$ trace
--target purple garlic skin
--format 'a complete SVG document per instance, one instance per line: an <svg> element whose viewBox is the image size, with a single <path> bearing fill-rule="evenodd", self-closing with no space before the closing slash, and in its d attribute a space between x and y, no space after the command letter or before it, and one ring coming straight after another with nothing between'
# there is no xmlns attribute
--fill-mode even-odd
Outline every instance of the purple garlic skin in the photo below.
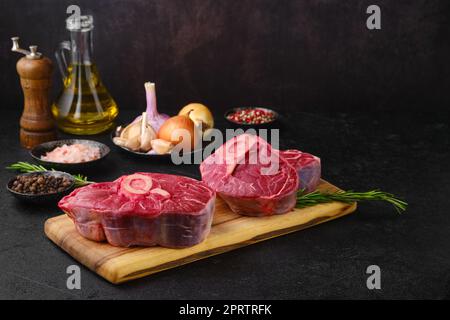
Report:
<svg viewBox="0 0 450 320"><path fill-rule="evenodd" d="M162 114L158 113L157 108L156 95L155 88L155 84L150 82L146 82L145 85L146 94L147 108L146 110L147 114L147 120L151 127L157 132L162 125L169 117L167 114Z"/></svg>
<svg viewBox="0 0 450 320"><path fill-rule="evenodd" d="M156 133L160 130L159 129L166 120L171 117L166 114L162 114L158 113L156 99L155 84L150 82L145 82L146 97L147 105L146 109L147 117L147 121L148 123ZM142 120L142 115L140 115L134 119L132 123L138 122Z"/></svg>

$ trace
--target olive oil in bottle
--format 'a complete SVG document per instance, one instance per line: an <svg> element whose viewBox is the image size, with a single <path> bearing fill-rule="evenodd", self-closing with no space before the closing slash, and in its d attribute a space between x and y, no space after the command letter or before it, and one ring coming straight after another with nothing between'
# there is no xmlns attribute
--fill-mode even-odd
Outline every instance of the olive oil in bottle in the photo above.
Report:
<svg viewBox="0 0 450 320"><path fill-rule="evenodd" d="M95 134L107 130L113 125L113 121L118 114L118 107L100 80L96 66L92 64L70 64L67 70L68 75L64 80L64 89L60 96L52 106L52 112L56 120L58 127L69 133L76 134Z"/></svg>
<svg viewBox="0 0 450 320"><path fill-rule="evenodd" d="M92 59L93 44L92 35L94 25L92 16L72 16L66 20L66 27L70 32L71 40L62 42L56 54L57 61L63 78L63 90L52 106L52 112L58 126L62 130L69 133L83 135L96 134L104 131L110 128L118 114L118 107L102 82L95 64ZM70 61L64 54L65 50L70 51ZM65 62L69 60L68 66Z"/></svg>

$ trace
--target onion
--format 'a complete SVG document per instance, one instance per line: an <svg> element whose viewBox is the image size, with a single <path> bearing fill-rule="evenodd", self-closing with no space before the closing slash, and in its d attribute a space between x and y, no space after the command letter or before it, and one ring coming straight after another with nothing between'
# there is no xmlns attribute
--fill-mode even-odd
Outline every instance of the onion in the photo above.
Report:
<svg viewBox="0 0 450 320"><path fill-rule="evenodd" d="M198 103L192 103L187 105L180 110L179 115L187 116L197 125L202 125L202 130L203 132L214 127L214 120L211 112L205 105Z"/></svg>
<svg viewBox="0 0 450 320"><path fill-rule="evenodd" d="M121 186L127 191L132 194L136 195L140 195L147 194L150 190L153 184L152 179L148 176L140 174L134 174L128 176L122 181Z"/></svg>
<svg viewBox="0 0 450 320"><path fill-rule="evenodd" d="M168 119L161 127L158 133L158 138L163 140L168 141L175 145L182 143L182 148L188 150L192 150L193 147L195 147L197 137L194 123L191 119L186 116L182 116L178 115Z"/></svg>

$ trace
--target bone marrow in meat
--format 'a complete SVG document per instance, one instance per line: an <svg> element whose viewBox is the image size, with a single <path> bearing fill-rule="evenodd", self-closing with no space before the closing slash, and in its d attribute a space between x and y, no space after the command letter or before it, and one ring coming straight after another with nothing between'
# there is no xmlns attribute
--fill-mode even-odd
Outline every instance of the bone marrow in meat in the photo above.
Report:
<svg viewBox="0 0 450 320"><path fill-rule="evenodd" d="M215 192L202 182L191 178L167 174L153 173L138 173L131 175L123 176L113 182L97 183L80 188L74 191L59 202L59 206L74 222L77 230L83 237L96 241L106 241L112 245L126 247L139 245L144 246L159 245L172 248L180 248L192 246L204 240L209 233L211 226L215 203Z"/></svg>

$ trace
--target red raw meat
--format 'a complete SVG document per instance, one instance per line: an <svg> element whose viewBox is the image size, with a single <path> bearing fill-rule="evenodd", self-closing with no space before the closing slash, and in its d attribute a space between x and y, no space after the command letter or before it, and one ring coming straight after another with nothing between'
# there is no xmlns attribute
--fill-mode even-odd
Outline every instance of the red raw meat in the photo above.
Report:
<svg viewBox="0 0 450 320"><path fill-rule="evenodd" d="M113 182L97 183L77 189L60 201L58 205L74 222L77 230L83 237L96 241L106 241L113 245L126 247L138 245L143 246L161 245L165 247L178 248L193 246L203 241L210 231L215 205L215 192L208 187L202 182L191 178L167 174L151 173L137 173L132 175L123 176Z"/></svg>
<svg viewBox="0 0 450 320"><path fill-rule="evenodd" d="M296 194L299 185L299 181L296 169L292 166L275 150L263 139L257 136L247 134L243 134L229 140L201 163L200 169L203 181L217 193L229 206L233 211L239 214L254 216L266 216L285 213L293 209L296 203Z"/></svg>
<svg viewBox="0 0 450 320"><path fill-rule="evenodd" d="M307 193L315 191L317 187L320 182L321 172L321 163L319 158L311 154L305 153L298 150L288 150L284 151L280 151L281 156L291 164L297 171L299 179L299 189L303 189Z"/></svg>

